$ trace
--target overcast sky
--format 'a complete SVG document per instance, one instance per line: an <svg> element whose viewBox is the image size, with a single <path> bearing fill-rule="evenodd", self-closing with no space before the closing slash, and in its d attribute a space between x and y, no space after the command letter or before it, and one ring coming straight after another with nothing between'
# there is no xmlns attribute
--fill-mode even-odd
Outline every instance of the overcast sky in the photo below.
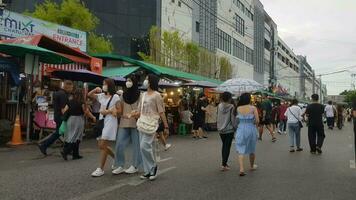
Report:
<svg viewBox="0 0 356 200"><path fill-rule="evenodd" d="M350 68L350 72L346 72L338 74L323 77L322 79L325 84L327 84L328 94L338 94L343 90L351 88L351 73L356 73L356 4L356 0L260 0L263 4L265 9L277 24L279 34L284 41L298 54L306 55L309 63L315 69L316 75L320 74L337 71L341 69ZM353 69L349 67L355 66Z"/></svg>

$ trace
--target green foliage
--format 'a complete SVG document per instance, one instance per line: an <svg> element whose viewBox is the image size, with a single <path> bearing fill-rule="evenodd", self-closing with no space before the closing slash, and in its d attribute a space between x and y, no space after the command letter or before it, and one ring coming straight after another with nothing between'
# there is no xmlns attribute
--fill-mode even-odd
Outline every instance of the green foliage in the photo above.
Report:
<svg viewBox="0 0 356 200"><path fill-rule="evenodd" d="M354 90L352 91L348 91L346 92L345 101L346 102L350 105L354 103L355 101L356 103L356 91Z"/></svg>
<svg viewBox="0 0 356 200"><path fill-rule="evenodd" d="M138 52L138 55L145 61L161 65L166 66L172 67L179 70L195 73L198 73L202 75L215 78L216 71L216 63L217 59L216 55L212 52L208 51L207 49L201 48L196 44L191 42L187 42L183 40L178 31L171 31L173 32L165 31L161 32L159 28L155 26L150 28L149 37L149 43L150 53L151 54L147 55L142 52Z"/></svg>
<svg viewBox="0 0 356 200"><path fill-rule="evenodd" d="M227 80L227 79L231 78L232 72L232 67L230 62L226 57L222 57L219 59L220 71L220 79L223 80Z"/></svg>
<svg viewBox="0 0 356 200"><path fill-rule="evenodd" d="M52 0L47 0L40 4L36 4L34 12L30 12L26 11L25 14L33 17L48 21L66 26L83 31L88 32L89 52L94 53L109 53L113 51L113 46L110 40L102 36L99 36L94 33L95 29L99 24L99 19L95 15L91 13L89 9L85 7L85 5L78 0L65 0L58 4Z"/></svg>

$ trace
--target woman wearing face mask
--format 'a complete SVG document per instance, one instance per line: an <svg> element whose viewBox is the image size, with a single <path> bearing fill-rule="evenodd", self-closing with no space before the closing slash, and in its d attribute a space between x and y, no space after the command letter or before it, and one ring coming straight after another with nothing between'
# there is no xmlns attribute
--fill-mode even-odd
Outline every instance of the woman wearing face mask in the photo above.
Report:
<svg viewBox="0 0 356 200"><path fill-rule="evenodd" d="M117 113L121 111L118 103L120 99L116 93L114 80L110 79L105 79L103 83L103 87L102 89L98 87L88 93L89 97L97 99L101 105L100 110L100 119L104 119L104 126L102 130L102 134L99 139L99 147L101 151L100 167L95 170L92 174L93 177L99 177L104 175L104 168L108 155L114 159L114 154L110 146L110 141L115 141L117 133L118 126Z"/></svg>
<svg viewBox="0 0 356 200"><path fill-rule="evenodd" d="M137 172L140 165L141 165L142 161L140 150L139 135L136 125L136 119L130 115L131 113L138 110L138 106L140 97L140 92L138 89L138 83L136 78L134 75L127 79L126 88L122 96L122 100L120 102L121 117L120 122L119 129L116 142L116 150L115 167L118 167L111 172L114 174L120 174L124 172L128 174L132 174ZM132 164L128 169L124 170L125 160L125 149L131 139L132 145Z"/></svg>
<svg viewBox="0 0 356 200"><path fill-rule="evenodd" d="M166 134L169 132L167 120L165 114L165 110L162 97L158 91L157 93L158 88L159 78L155 75L149 74L143 84L147 88L147 92L144 93L138 107L138 111L134 112L133 115L139 118L137 123L139 126L139 121L145 119L149 118L154 120L157 125L160 117L163 121L164 127L164 131ZM140 146L142 157L144 170L144 174L139 178L144 179L155 180L157 173L157 165L156 160L153 153L153 144L155 136L155 133L148 133L144 132L138 127L141 131L140 132ZM156 128L154 132L158 129Z"/></svg>

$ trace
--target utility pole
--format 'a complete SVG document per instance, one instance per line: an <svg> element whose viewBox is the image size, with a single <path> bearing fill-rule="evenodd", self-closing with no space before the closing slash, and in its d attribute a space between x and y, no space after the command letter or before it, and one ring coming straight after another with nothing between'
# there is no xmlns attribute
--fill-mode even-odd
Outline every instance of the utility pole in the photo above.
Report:
<svg viewBox="0 0 356 200"><path fill-rule="evenodd" d="M356 81L356 73L352 73L351 76L351 89L354 90L356 89L355 87Z"/></svg>

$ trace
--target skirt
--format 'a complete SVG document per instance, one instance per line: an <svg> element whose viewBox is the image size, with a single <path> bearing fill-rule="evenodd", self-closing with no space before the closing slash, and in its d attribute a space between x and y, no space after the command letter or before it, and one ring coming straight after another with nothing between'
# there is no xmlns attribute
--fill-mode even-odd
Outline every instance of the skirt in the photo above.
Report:
<svg viewBox="0 0 356 200"><path fill-rule="evenodd" d="M69 143L73 143L79 140L81 141L83 137L84 129L84 117L82 116L70 116L67 121L67 132L64 136L64 138L65 142Z"/></svg>

